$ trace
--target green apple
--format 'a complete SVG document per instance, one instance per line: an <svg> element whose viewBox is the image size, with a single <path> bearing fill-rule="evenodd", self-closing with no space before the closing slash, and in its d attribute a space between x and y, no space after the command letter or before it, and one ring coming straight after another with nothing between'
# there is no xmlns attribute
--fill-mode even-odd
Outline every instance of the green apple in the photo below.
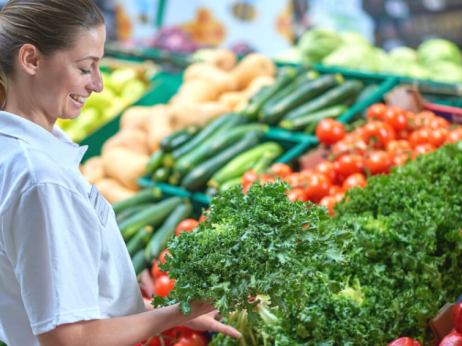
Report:
<svg viewBox="0 0 462 346"><path fill-rule="evenodd" d="M102 114L102 120L103 118L105 122L107 122L113 119L119 115L129 104L127 101L121 98L117 98L113 100L113 105L110 107L105 109Z"/></svg>
<svg viewBox="0 0 462 346"><path fill-rule="evenodd" d="M82 110L90 108L95 108L101 111L112 106L113 100L117 98L117 96L111 89L107 88L106 88L100 93L92 93L90 97L87 100L83 109Z"/></svg>
<svg viewBox="0 0 462 346"><path fill-rule="evenodd" d="M132 104L139 100L144 94L145 93L147 88L145 84L145 83L138 79L137 79L127 82L126 84L123 88L121 93L121 97L126 100L129 104Z"/></svg>
<svg viewBox="0 0 462 346"><path fill-rule="evenodd" d="M120 95L124 87L128 82L132 80L137 79L137 72L135 69L129 68L122 68L115 70L111 75L109 80L109 84L116 94Z"/></svg>

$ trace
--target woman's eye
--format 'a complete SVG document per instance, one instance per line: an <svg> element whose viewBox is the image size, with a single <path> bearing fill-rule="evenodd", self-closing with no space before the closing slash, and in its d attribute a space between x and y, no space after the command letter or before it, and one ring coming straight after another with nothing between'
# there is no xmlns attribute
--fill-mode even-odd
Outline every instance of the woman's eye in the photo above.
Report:
<svg viewBox="0 0 462 346"><path fill-rule="evenodd" d="M79 70L83 73L81 74L90 74L91 72L91 70L87 70L81 69Z"/></svg>

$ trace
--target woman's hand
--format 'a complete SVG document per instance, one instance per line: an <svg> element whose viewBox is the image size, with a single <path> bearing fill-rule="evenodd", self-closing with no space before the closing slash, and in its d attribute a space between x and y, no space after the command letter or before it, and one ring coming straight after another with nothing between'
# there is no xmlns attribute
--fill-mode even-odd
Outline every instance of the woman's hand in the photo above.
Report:
<svg viewBox="0 0 462 346"><path fill-rule="evenodd" d="M241 338L241 333L234 328L230 326L224 324L220 322L216 319L218 313L218 309L203 315L181 325L189 328L200 331L212 331L224 334L231 337L237 338Z"/></svg>

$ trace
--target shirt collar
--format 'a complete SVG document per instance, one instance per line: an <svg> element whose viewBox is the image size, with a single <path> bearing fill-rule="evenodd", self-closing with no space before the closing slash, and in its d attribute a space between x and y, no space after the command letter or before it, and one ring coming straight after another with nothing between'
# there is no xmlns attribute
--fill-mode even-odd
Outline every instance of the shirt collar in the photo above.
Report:
<svg viewBox="0 0 462 346"><path fill-rule="evenodd" d="M70 138L62 129L55 125L53 129L53 133L48 132L47 130L31 121L14 114L0 110L0 134L20 139L28 143L35 148L45 151L58 164L67 168L75 164L79 164L83 156L87 150L89 146L80 146L72 141Z"/></svg>

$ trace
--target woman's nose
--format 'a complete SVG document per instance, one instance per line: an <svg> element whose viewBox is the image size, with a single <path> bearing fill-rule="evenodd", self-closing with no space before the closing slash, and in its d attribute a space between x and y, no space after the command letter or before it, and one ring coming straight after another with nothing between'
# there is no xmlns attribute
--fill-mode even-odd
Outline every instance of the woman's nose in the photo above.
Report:
<svg viewBox="0 0 462 346"><path fill-rule="evenodd" d="M90 87L91 91L99 93L103 90L104 86L103 87L103 82L100 70L98 69L94 69L96 70L94 74L92 75L92 79Z"/></svg>

